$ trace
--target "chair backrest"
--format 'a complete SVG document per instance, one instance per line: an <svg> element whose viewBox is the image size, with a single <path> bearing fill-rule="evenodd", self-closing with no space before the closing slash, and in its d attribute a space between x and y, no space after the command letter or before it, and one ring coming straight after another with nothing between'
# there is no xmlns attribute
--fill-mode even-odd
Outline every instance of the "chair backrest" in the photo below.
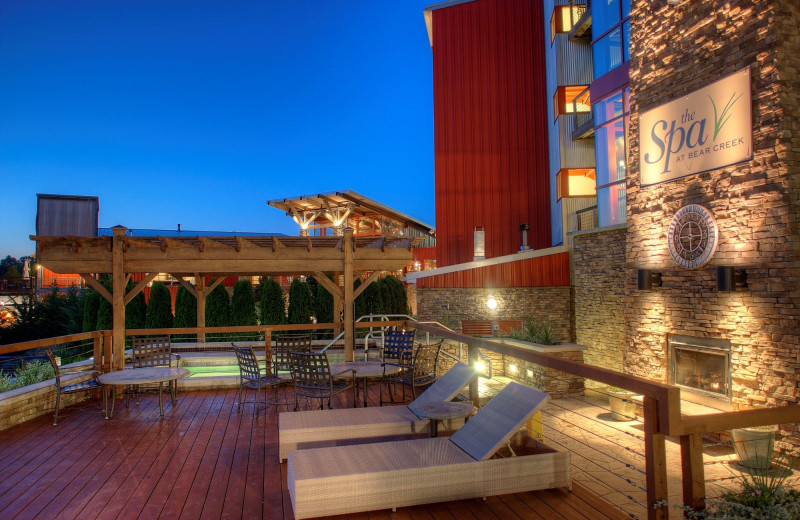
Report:
<svg viewBox="0 0 800 520"><path fill-rule="evenodd" d="M409 331L389 331L385 333L383 349L383 362L408 363L412 362L415 330Z"/></svg>
<svg viewBox="0 0 800 520"><path fill-rule="evenodd" d="M295 388L321 389L331 387L331 375L329 362L326 353L314 352L291 352L290 354Z"/></svg>
<svg viewBox="0 0 800 520"><path fill-rule="evenodd" d="M45 347L46 353L51 364L53 368L55 376L55 385L61 387L60 370L57 360L49 347Z"/></svg>
<svg viewBox="0 0 800 520"><path fill-rule="evenodd" d="M242 347L232 344L237 360L240 372L240 376L242 380L253 382L258 382L260 379L260 372L257 359L252 347Z"/></svg>
<svg viewBox="0 0 800 520"><path fill-rule="evenodd" d="M487 403L480 411L455 433L450 437L450 441L457 445L476 460L485 460L491 457L510 437L514 435L527 420L537 412L549 398L547 394L529 387L511 381L507 386Z"/></svg>
<svg viewBox="0 0 800 520"><path fill-rule="evenodd" d="M281 335L275 337L275 345L272 351L272 359L274 374L277 375L281 372L288 373L292 371L292 366L290 352L310 352L312 345L312 334L295 334L293 335Z"/></svg>
<svg viewBox="0 0 800 520"><path fill-rule="evenodd" d="M442 342L438 342L431 344L420 344L415 351L412 365L413 379L418 380L426 379L429 384L431 378L435 378L438 356Z"/></svg>
<svg viewBox="0 0 800 520"><path fill-rule="evenodd" d="M172 360L171 345L169 336L161 336L157 337L132 337L132 360L134 368L141 368L161 366L171 366Z"/></svg>
<svg viewBox="0 0 800 520"><path fill-rule="evenodd" d="M455 397L464 387L478 377L479 373L473 368L463 363L457 363L438 379L412 402L408 406L410 410L416 414L416 407L429 402L438 402L449 401Z"/></svg>

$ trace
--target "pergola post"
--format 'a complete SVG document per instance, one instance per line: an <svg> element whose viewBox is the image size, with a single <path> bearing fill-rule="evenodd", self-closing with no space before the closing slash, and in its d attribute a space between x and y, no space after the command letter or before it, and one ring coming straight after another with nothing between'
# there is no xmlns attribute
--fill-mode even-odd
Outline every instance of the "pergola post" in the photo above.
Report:
<svg viewBox="0 0 800 520"><path fill-rule="evenodd" d="M112 303L113 317L112 348L113 370L124 370L125 328L125 288L126 282L124 268L124 238L127 228L119 225L112 228L113 233L112 254L112 280L113 284Z"/></svg>
<svg viewBox="0 0 800 520"><path fill-rule="evenodd" d="M354 319L354 294L353 287L354 265L354 251L353 228L346 228L344 231L344 239L343 243L344 251L344 267L343 271L344 281L344 304L345 352L345 360L349 362L354 361L355 334Z"/></svg>
<svg viewBox="0 0 800 520"><path fill-rule="evenodd" d="M197 309L196 319L197 327L201 328L205 327L205 316L206 292L205 277L200 275L198 272L195 275L196 301L196 311ZM198 332L197 337L198 343L205 343L205 332Z"/></svg>

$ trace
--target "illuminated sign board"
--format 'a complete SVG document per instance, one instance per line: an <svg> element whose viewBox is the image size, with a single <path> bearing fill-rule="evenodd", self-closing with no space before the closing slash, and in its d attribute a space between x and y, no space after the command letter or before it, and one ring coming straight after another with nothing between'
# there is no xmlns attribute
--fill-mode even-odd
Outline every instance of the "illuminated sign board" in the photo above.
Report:
<svg viewBox="0 0 800 520"><path fill-rule="evenodd" d="M642 113L639 120L641 186L647 186L738 163L753 158L750 69L746 68L681 98Z"/></svg>

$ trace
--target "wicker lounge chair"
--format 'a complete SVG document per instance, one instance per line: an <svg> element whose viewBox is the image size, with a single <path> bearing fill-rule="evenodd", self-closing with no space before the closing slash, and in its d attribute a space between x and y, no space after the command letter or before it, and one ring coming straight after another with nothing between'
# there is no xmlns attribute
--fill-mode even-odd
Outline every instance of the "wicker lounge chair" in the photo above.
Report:
<svg viewBox="0 0 800 520"><path fill-rule="evenodd" d="M511 382L452 437L443 437L291 451L288 458L287 481L295 518L299 519L325 515L334 515L520 492L571 486L570 454L555 452L541 445L539 450L518 451L518 456L494 457L548 398L545 393Z"/></svg>
<svg viewBox="0 0 800 520"><path fill-rule="evenodd" d="M463 363L458 363L442 376L409 405L335 410L322 410L295 412L284 412L279 414L279 461L286 460L289 450L389 440L396 440L428 431L428 419L422 419L414 413L416 407L429 402L450 401L467 385L479 375L476 371Z"/></svg>

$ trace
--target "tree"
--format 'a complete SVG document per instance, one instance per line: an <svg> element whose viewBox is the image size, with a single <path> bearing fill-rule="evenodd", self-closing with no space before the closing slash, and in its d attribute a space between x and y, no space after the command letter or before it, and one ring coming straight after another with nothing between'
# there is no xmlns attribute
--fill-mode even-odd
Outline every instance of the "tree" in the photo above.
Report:
<svg viewBox="0 0 800 520"><path fill-rule="evenodd" d="M148 303L145 324L145 328L151 329L168 328L172 328L173 324L173 320L171 296L169 290L163 283L155 282L151 287L149 302Z"/></svg>
<svg viewBox="0 0 800 520"><path fill-rule="evenodd" d="M227 290L223 284L219 284L208 296L206 302L206 326L211 327L226 327L230 325L231 313L230 297ZM209 334L209 339L221 339L225 337L223 333Z"/></svg>
<svg viewBox="0 0 800 520"><path fill-rule="evenodd" d="M369 285L364 291L363 295L365 298L365 306L368 314L382 314L382 310L384 306L383 302L383 298L380 286L381 284L380 280L376 280Z"/></svg>
<svg viewBox="0 0 800 520"><path fill-rule="evenodd" d="M147 306L143 291L141 291L125 306L125 329L140 329L145 328L146 324ZM132 283L129 283L126 289L126 294L136 285Z"/></svg>
<svg viewBox="0 0 800 520"><path fill-rule="evenodd" d="M97 321L95 326L95 330L108 330L113 328L113 308L111 303L105 298L101 296L97 314ZM101 284L111 293L113 294L113 285L111 277L100 278Z"/></svg>
<svg viewBox="0 0 800 520"><path fill-rule="evenodd" d="M90 332L96 330L99 306L104 299L98 292L91 290L85 295L84 299L82 327L82 332Z"/></svg>
<svg viewBox="0 0 800 520"><path fill-rule="evenodd" d="M239 280L234 284L233 293L231 300L231 326L252 326L258 324L252 283L248 280ZM257 338L257 333L238 334L239 339L244 340L253 340Z"/></svg>
<svg viewBox="0 0 800 520"><path fill-rule="evenodd" d="M268 325L285 324L287 319L286 316L286 306L283 291L279 283L272 279L263 280L262 296L260 303L260 314L261 324Z"/></svg>
<svg viewBox="0 0 800 520"><path fill-rule="evenodd" d="M330 323L334 322L334 298L322 284L317 284L317 294L315 300L315 316L318 323ZM323 330L321 329L317 331L322 334L329 334L331 330Z"/></svg>
<svg viewBox="0 0 800 520"><path fill-rule="evenodd" d="M310 319L314 311L311 292L308 283L304 282L299 279L294 279L291 284L289 294L288 322L292 324L299 324L310 323Z"/></svg>
<svg viewBox="0 0 800 520"><path fill-rule="evenodd" d="M12 265L7 269L5 274L5 278L9 284L14 285L19 285L22 280L22 276L18 269L16 265Z"/></svg>
<svg viewBox="0 0 800 520"><path fill-rule="evenodd" d="M191 328L197 326L197 298L189 292L183 285L178 287L175 303L175 313L173 322L174 328ZM181 335L180 338L184 340L196 341L196 335Z"/></svg>
<svg viewBox="0 0 800 520"><path fill-rule="evenodd" d="M307 276L306 281L308 284L311 295L311 302L312 308L316 309L316 302L315 304L316 297L318 293L318 286L319 284L317 280L314 276Z"/></svg>

